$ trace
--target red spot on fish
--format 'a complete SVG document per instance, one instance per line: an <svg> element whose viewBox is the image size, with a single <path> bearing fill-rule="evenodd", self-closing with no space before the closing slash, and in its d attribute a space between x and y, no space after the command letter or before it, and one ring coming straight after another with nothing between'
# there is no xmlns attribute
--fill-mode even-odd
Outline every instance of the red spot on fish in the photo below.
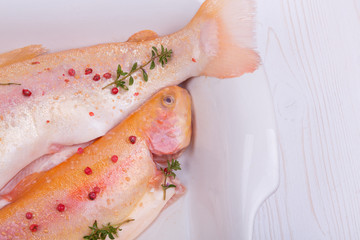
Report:
<svg viewBox="0 0 360 240"><path fill-rule="evenodd" d="M67 83L69 83L70 80L68 79L63 80Z"/></svg>
<svg viewBox="0 0 360 240"><path fill-rule="evenodd" d="M49 119L48 121L47 119L46 123L50 123Z"/></svg>
<svg viewBox="0 0 360 240"><path fill-rule="evenodd" d="M37 61L35 62L30 63L33 65L38 64L39 64L41 63Z"/></svg>
<svg viewBox="0 0 360 240"><path fill-rule="evenodd" d="M77 153L82 154L84 151L84 149L80 147L79 147L77 151Z"/></svg>
<svg viewBox="0 0 360 240"><path fill-rule="evenodd" d="M93 71L91 68L86 68L85 71L85 75L91 74Z"/></svg>
<svg viewBox="0 0 360 240"><path fill-rule="evenodd" d="M115 88L112 88L111 92L113 93L111 94L115 94L114 95L118 93L119 89L118 91L118 88L114 87Z"/></svg>
<svg viewBox="0 0 360 240"><path fill-rule="evenodd" d="M139 92L135 92L134 95L134 96L138 96L139 94Z"/></svg>
<svg viewBox="0 0 360 240"><path fill-rule="evenodd" d="M136 142L136 136L130 136L129 139L130 143L135 144Z"/></svg>
<svg viewBox="0 0 360 240"><path fill-rule="evenodd" d="M111 160L114 164L115 163L118 161L118 156L117 155L113 155L111 158Z"/></svg>
<svg viewBox="0 0 360 240"><path fill-rule="evenodd" d="M88 194L88 198L91 200L95 200L96 198L96 192L91 192Z"/></svg>
<svg viewBox="0 0 360 240"><path fill-rule="evenodd" d="M62 76L65 76L65 74L62 74Z"/></svg>
<svg viewBox="0 0 360 240"><path fill-rule="evenodd" d="M92 169L90 167L86 167L84 170L85 174L89 175L92 174Z"/></svg>
<svg viewBox="0 0 360 240"><path fill-rule="evenodd" d="M28 97L32 95L32 92L31 91L27 89L23 89L22 92L24 96Z"/></svg>
<svg viewBox="0 0 360 240"><path fill-rule="evenodd" d="M112 75L110 74L112 73L106 73L102 76L106 79L110 79Z"/></svg>
<svg viewBox="0 0 360 240"><path fill-rule="evenodd" d="M27 220L28 219L32 219L33 218L33 214L31 212L27 212L25 216Z"/></svg>
<svg viewBox="0 0 360 240"><path fill-rule="evenodd" d="M196 62L196 59L194 58L191 59L193 60L191 61Z"/></svg>
<svg viewBox="0 0 360 240"><path fill-rule="evenodd" d="M89 114L91 117L95 115L94 114L93 112L89 112Z"/></svg>
<svg viewBox="0 0 360 240"><path fill-rule="evenodd" d="M68 74L71 76L75 76L75 70L71 68L71 69L68 70Z"/></svg>
<svg viewBox="0 0 360 240"><path fill-rule="evenodd" d="M96 74L93 78L94 81L96 81L100 80L100 75L98 74Z"/></svg>
<svg viewBox="0 0 360 240"><path fill-rule="evenodd" d="M57 209L60 213L61 212L65 211L65 205L63 204L58 204Z"/></svg>
<svg viewBox="0 0 360 240"><path fill-rule="evenodd" d="M96 188L95 186L93 190L96 194L99 193L100 193L100 188L96 186Z"/></svg>
<svg viewBox="0 0 360 240"><path fill-rule="evenodd" d="M29 228L31 232L36 232L38 229L38 225L36 224L32 224L32 226L31 224Z"/></svg>

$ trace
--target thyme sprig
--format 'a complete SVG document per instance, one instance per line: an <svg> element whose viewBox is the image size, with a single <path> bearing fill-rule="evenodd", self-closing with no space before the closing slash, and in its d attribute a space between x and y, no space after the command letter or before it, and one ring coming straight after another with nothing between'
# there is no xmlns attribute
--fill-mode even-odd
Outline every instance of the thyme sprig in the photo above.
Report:
<svg viewBox="0 0 360 240"><path fill-rule="evenodd" d="M150 64L150 70L154 69L156 64L156 60L158 60L158 64L159 62L163 68L165 64L167 64L173 53L171 49L169 50L162 45L161 46L160 50L153 46L152 49L151 53L151 57L146 63L142 65L138 65L137 61L133 64L131 70L128 72L123 71L120 64L118 66L117 71L117 75L116 80L108 84L101 89L104 89L110 86L115 85L116 87L120 87L125 90L129 90L128 86L133 85L134 81L132 74L138 71L141 71L143 79L146 83L148 80L148 75L145 69L146 66ZM129 78L128 83L127 87L125 79Z"/></svg>
<svg viewBox="0 0 360 240"><path fill-rule="evenodd" d="M122 231L122 229L120 229L120 226L124 224L135 220L133 219L129 219L115 225L112 225L109 223L106 225L99 229L96 219L92 227L88 227L92 230L90 234L91 235L84 236L83 239L94 240L99 240L97 239L105 240L107 236L111 239L115 239L114 234L117 238L118 231Z"/></svg>
<svg viewBox="0 0 360 240"><path fill-rule="evenodd" d="M10 83L0 83L0 85L22 85L18 83L13 83L9 82Z"/></svg>
<svg viewBox="0 0 360 240"><path fill-rule="evenodd" d="M176 173L175 175L174 171L181 170L181 168L180 164L177 160L173 159L172 159L171 163L168 159L167 164L168 165L166 169L160 168L164 175L164 181L162 185L161 185L163 189L163 199L166 200L166 190L170 188L175 188L176 186L177 185L167 183L167 178L171 176L171 177L176 178Z"/></svg>

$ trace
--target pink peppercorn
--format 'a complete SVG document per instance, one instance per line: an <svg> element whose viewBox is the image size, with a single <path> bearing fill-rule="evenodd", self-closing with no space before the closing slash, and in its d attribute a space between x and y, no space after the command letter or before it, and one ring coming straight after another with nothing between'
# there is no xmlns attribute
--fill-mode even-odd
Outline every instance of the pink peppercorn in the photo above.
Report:
<svg viewBox="0 0 360 240"><path fill-rule="evenodd" d="M95 200L96 198L96 192L90 192L88 195L89 199L91 200Z"/></svg>
<svg viewBox="0 0 360 240"><path fill-rule="evenodd" d="M115 163L118 161L118 156L117 155L113 155L111 158L111 161Z"/></svg>
<svg viewBox="0 0 360 240"><path fill-rule="evenodd" d="M136 140L136 136L130 136L129 139L130 143L135 144Z"/></svg>
<svg viewBox="0 0 360 240"><path fill-rule="evenodd" d="M119 91L117 87L113 87L115 88L112 88L111 92L113 93L111 94L115 94L114 95L118 93L118 91Z"/></svg>
<svg viewBox="0 0 360 240"><path fill-rule="evenodd" d="M28 97L32 95L32 92L31 91L27 89L23 89L22 92L24 96Z"/></svg>
<svg viewBox="0 0 360 240"><path fill-rule="evenodd" d="M68 74L71 76L75 76L75 70L71 68L71 69L68 70Z"/></svg>
<svg viewBox="0 0 360 240"><path fill-rule="evenodd" d="M31 212L27 212L25 216L26 216L27 219L32 219L33 218L33 214Z"/></svg>
<svg viewBox="0 0 360 240"><path fill-rule="evenodd" d="M96 186L96 188L95 186L93 190L96 194L99 193L100 193L100 188Z"/></svg>
<svg viewBox="0 0 360 240"><path fill-rule="evenodd" d="M29 228L31 232L36 232L38 229L38 225L36 224L32 224L32 226L31 224Z"/></svg>
<svg viewBox="0 0 360 240"><path fill-rule="evenodd" d="M80 147L79 147L77 151L80 155L81 154L84 152L84 149Z"/></svg>
<svg viewBox="0 0 360 240"><path fill-rule="evenodd" d="M93 78L94 81L96 81L100 80L100 75L98 74L96 74Z"/></svg>
<svg viewBox="0 0 360 240"><path fill-rule="evenodd" d="M93 71L91 68L86 68L85 71L85 75L91 74Z"/></svg>
<svg viewBox="0 0 360 240"><path fill-rule="evenodd" d="M60 213L61 212L65 211L65 205L63 204L58 204L57 209Z"/></svg>
<svg viewBox="0 0 360 240"><path fill-rule="evenodd" d="M85 174L89 175L92 174L92 169L90 167L86 167L84 170Z"/></svg>
<svg viewBox="0 0 360 240"><path fill-rule="evenodd" d="M106 73L102 76L106 79L110 79L112 75L110 74L112 73Z"/></svg>

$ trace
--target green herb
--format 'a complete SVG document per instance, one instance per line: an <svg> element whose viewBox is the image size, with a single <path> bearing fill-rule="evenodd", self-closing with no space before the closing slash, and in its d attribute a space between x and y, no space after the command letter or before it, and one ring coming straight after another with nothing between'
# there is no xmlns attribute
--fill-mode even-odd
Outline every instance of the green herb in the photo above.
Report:
<svg viewBox="0 0 360 240"><path fill-rule="evenodd" d="M150 64L150 70L154 69L156 64L156 60L158 59L158 64L159 62L163 68L165 64L167 64L173 53L171 49L169 50L162 45L161 46L161 50L159 51L156 47L152 46L151 56L150 60L148 60L145 64L138 66L138 64L136 61L132 66L130 72L125 72L122 70L120 65L118 65L117 71L117 75L116 80L110 83L101 89L104 89L110 86L115 85L116 87L120 87L124 89L125 90L129 90L128 85L127 87L125 79L129 78L128 84L129 86L133 85L134 81L132 74L140 70L142 71L143 79L145 82L148 81L148 75L145 69L144 68L148 65Z"/></svg>
<svg viewBox="0 0 360 240"><path fill-rule="evenodd" d="M0 85L22 85L18 83L13 83L9 82L11 83L0 83Z"/></svg>
<svg viewBox="0 0 360 240"><path fill-rule="evenodd" d="M164 174L165 177L164 180L163 184L161 185L163 189L163 198L165 201L166 197L166 190L170 188L175 188L176 186L177 185L167 183L167 178L171 176L171 177L176 178L176 174L173 172L181 169L180 163L176 160L174 159L173 158L171 162L167 161L167 165L168 165L166 169L160 168L160 169Z"/></svg>
<svg viewBox="0 0 360 240"><path fill-rule="evenodd" d="M134 221L134 219L130 219L122 222L120 224L112 225L109 223L105 226L103 225L99 230L96 219L92 227L89 227L92 231L90 235L84 236L83 239L94 240L99 240L97 239L105 240L107 236L111 239L115 239L114 234L117 238L118 231L121 231L120 226L124 224L129 222Z"/></svg>

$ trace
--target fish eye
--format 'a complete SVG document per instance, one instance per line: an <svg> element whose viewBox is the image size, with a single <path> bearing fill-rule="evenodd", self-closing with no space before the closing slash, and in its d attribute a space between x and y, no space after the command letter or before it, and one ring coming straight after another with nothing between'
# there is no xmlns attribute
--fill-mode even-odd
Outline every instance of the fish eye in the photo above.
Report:
<svg viewBox="0 0 360 240"><path fill-rule="evenodd" d="M162 99L162 101L163 105L168 106L170 106L174 104L175 102L175 100L173 96L169 95L168 95L166 96Z"/></svg>

